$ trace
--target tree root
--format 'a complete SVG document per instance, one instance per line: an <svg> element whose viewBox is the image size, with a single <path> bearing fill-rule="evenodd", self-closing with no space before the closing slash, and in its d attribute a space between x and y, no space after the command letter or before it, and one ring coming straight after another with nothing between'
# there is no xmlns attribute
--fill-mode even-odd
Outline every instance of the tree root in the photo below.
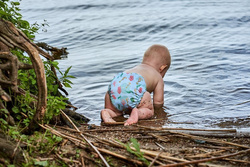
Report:
<svg viewBox="0 0 250 167"><path fill-rule="evenodd" d="M0 19L0 32L1 50L0 58L7 59L7 63L3 64L0 68L3 70L8 70L9 76L5 77L10 79L8 80L1 80L1 85L6 84L10 85L11 89L15 92L18 92L17 81L17 72L19 67L17 58L10 53L10 49L12 49L16 47L24 51L29 55L34 69L36 74L37 79L38 91L38 98L36 112L33 119L33 122L38 122L42 121L45 114L47 102L47 89L44 65L39 55L40 54L44 56L49 59L52 59L50 55L47 54L26 37L24 33L19 30L10 22ZM33 127L32 123L30 126Z"/></svg>
<svg viewBox="0 0 250 167"><path fill-rule="evenodd" d="M38 89L38 95L29 95L35 99L36 112L28 127L27 131L33 131L37 127L37 123L42 123L46 111L47 101L47 86L44 65L40 55L46 58L47 60L52 61L56 59L55 55L59 53L68 54L66 51L67 48L58 49L50 46L44 43L39 43L37 45L27 38L25 34L14 26L11 22L4 20L0 18L0 97L3 101L8 102L12 101L12 96L6 92L9 87L14 94L24 95L28 92L18 87L18 70L25 70L34 69L36 76L37 85ZM31 60L32 64L27 64L20 62L16 56L11 53L11 49L15 49L16 48L20 49L28 54ZM68 95L67 91L63 87L57 76L55 67L51 65L51 70L54 74L55 78L55 82L58 86L58 89L65 93L65 95ZM45 51L43 49L49 51L52 55ZM84 118L85 121L89 119Z"/></svg>

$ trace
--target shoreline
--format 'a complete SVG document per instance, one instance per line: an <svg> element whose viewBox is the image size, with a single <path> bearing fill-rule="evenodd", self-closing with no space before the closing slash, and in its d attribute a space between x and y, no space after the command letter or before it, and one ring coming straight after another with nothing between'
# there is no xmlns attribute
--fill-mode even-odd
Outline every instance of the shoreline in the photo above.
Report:
<svg viewBox="0 0 250 167"><path fill-rule="evenodd" d="M250 153L250 137L239 137L227 136L221 137L215 136L193 135L181 132L177 132L173 130L167 130L163 128L146 127L143 125L138 125L126 126L120 125L98 126L85 124L79 127L80 132L96 147L105 159L112 159L113 166L120 166L121 164L125 166L147 166L144 161L140 161L137 154L128 151L127 145L133 150L132 145L136 144L140 151L133 151L138 153L141 152L143 156L147 161L156 165L166 166L169 165L178 166L178 163L197 164L200 166L213 166L217 165L228 166L244 166L250 163ZM85 150L87 154L96 155L99 160L97 164L95 159L87 159L84 165L88 166L102 164L101 166L106 166L100 161L100 157L90 148L83 143L74 144L71 138L67 140L71 142L71 147L78 147L83 151ZM79 134L76 130L65 127L55 127L58 131L64 134L69 133L72 139L74 135L79 139ZM137 141L130 141L132 137ZM233 158L227 160L226 156ZM222 133L226 134L229 133L225 131Z"/></svg>

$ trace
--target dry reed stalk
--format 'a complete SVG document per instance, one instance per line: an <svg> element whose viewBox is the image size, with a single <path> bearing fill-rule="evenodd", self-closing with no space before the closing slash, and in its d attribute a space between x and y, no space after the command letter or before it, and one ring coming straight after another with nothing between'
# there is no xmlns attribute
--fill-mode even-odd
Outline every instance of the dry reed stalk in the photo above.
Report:
<svg viewBox="0 0 250 167"><path fill-rule="evenodd" d="M175 161L182 162L188 162L190 161L180 158L178 158L170 156L168 153L163 152L163 153L158 156L161 158L162 158ZM158 155L159 152L155 151L151 151L143 149L139 149L142 150L140 151L147 155L154 157ZM131 148L135 150L133 147Z"/></svg>
<svg viewBox="0 0 250 167"><path fill-rule="evenodd" d="M154 143L164 151L166 151L166 148L164 147L160 144L156 142ZM174 161L170 160L163 159L161 158L162 161L169 163L176 163ZM159 159L160 159L160 158L159 157Z"/></svg>
<svg viewBox="0 0 250 167"><path fill-rule="evenodd" d="M249 99L248 101L246 101L241 103L235 104L237 105L241 105L247 103L249 103L250 101Z"/></svg>
<svg viewBox="0 0 250 167"><path fill-rule="evenodd" d="M202 146L205 148L214 149L226 150L230 150L234 148L235 147L229 147L215 146L204 146L206 145Z"/></svg>
<svg viewBox="0 0 250 167"><path fill-rule="evenodd" d="M159 121L166 120L165 118L157 118L159 119L155 118L150 119L140 120L141 121L137 123L151 122L155 122Z"/></svg>
<svg viewBox="0 0 250 167"><path fill-rule="evenodd" d="M155 157L151 163L150 163L149 167L152 167L153 165L156 161L160 155L161 153L162 155L163 151L162 149Z"/></svg>
<svg viewBox="0 0 250 167"><path fill-rule="evenodd" d="M80 155L82 167L85 167L84 158L82 155Z"/></svg>
<svg viewBox="0 0 250 167"><path fill-rule="evenodd" d="M66 158L61 157L59 154L55 153L57 157L63 161L68 165L70 165L67 163L74 163L81 164L81 162L79 161Z"/></svg>
<svg viewBox="0 0 250 167"><path fill-rule="evenodd" d="M120 125L124 125L124 122L102 122L101 125L107 126Z"/></svg>
<svg viewBox="0 0 250 167"><path fill-rule="evenodd" d="M186 156L186 158L206 158L212 155L214 155L227 151L225 150L221 150L217 151L207 153L199 154L198 154L191 156Z"/></svg>
<svg viewBox="0 0 250 167"><path fill-rule="evenodd" d="M47 125L47 127L48 127L50 128L43 127L45 128L51 132L51 133L61 137L70 141L76 145L77 146L81 147L85 149L87 148L86 145L87 144L83 142L82 139L79 139L75 137L68 136L67 134L63 134L60 132L55 130Z"/></svg>
<svg viewBox="0 0 250 167"><path fill-rule="evenodd" d="M85 135L96 139L98 141L104 144L108 144L107 143L110 145L121 148L125 148L124 147L120 145L121 144L117 142L112 139L107 140L107 139L100 138L100 137L85 133L84 132Z"/></svg>
<svg viewBox="0 0 250 167"><path fill-rule="evenodd" d="M78 142L84 144L82 140L75 138L77 137L72 137L66 134L62 134L62 133L52 128L47 125L43 126L52 133L58 136L68 139L72 141Z"/></svg>
<svg viewBox="0 0 250 167"><path fill-rule="evenodd" d="M118 154L114 152L109 151L109 150L101 148L98 148L98 150L102 152L107 154L112 155L121 159L126 160L127 160L134 163L138 165L142 165L144 164L140 161L132 159L122 155Z"/></svg>
<svg viewBox="0 0 250 167"><path fill-rule="evenodd" d="M20 138L15 148L11 157L14 159L16 152L20 145L21 139L22 138Z"/></svg>
<svg viewBox="0 0 250 167"><path fill-rule="evenodd" d="M68 141L68 139L64 139L61 144L61 146L65 146L65 145Z"/></svg>
<svg viewBox="0 0 250 167"><path fill-rule="evenodd" d="M149 127L138 125L136 126L138 127L148 129L161 131L162 130L168 130L166 131L173 130L188 131L199 131L214 132L222 132L235 133L237 132L236 129L198 129L182 128L161 128L163 127L159 128Z"/></svg>
<svg viewBox="0 0 250 167"><path fill-rule="evenodd" d="M136 128L132 128L128 129L98 129L84 130L84 132L112 132L119 131L130 132L134 132L139 133L140 131L140 129Z"/></svg>
<svg viewBox="0 0 250 167"><path fill-rule="evenodd" d="M155 160L154 164L163 165L167 164L165 162L164 164L162 160L162 162L158 160L160 159L158 156L157 160ZM154 161L154 157L153 159L152 157L145 155L142 156L149 161L152 161L150 162Z"/></svg>
<svg viewBox="0 0 250 167"><path fill-rule="evenodd" d="M170 139L163 137L162 136L151 133L148 134L156 138L157 140L165 142L169 142L170 140Z"/></svg>
<svg viewBox="0 0 250 167"><path fill-rule="evenodd" d="M236 153L226 155L215 157L205 159L197 160L186 162L179 163L173 164L163 165L159 167L176 167L188 165L192 164L196 164L210 161L217 160L230 157L236 156L242 154L244 154L250 152L250 149L248 149L246 150L240 151Z"/></svg>
<svg viewBox="0 0 250 167"><path fill-rule="evenodd" d="M164 165L168 163L170 164L174 163L172 164L176 163L176 161L168 159L163 158L162 159L159 155L158 160L162 162L163 163L160 165ZM178 162L179 162L179 161L178 160Z"/></svg>
<svg viewBox="0 0 250 167"><path fill-rule="evenodd" d="M238 160L234 159L224 158L223 160L235 162L246 163L246 164L250 164L250 161Z"/></svg>
<svg viewBox="0 0 250 167"><path fill-rule="evenodd" d="M50 161L55 159L53 158L45 158L39 157L35 160L40 161Z"/></svg>
<svg viewBox="0 0 250 167"><path fill-rule="evenodd" d="M101 154L95 146L84 136L72 121L62 110L60 110L64 117L66 117L68 120L73 126L80 134L85 141L93 148L91 149L94 149L101 159L106 166L109 167L109 165Z"/></svg>
<svg viewBox="0 0 250 167"><path fill-rule="evenodd" d="M47 125L44 126L40 124L38 125L45 129L56 135L60 137L65 138L72 140L74 140L74 138L69 137L63 134L58 131Z"/></svg>
<svg viewBox="0 0 250 167"><path fill-rule="evenodd" d="M81 154L81 155L84 159L88 159L90 161L95 162L95 159L85 155L86 154ZM80 147L81 147L81 146L80 145Z"/></svg>
<svg viewBox="0 0 250 167"><path fill-rule="evenodd" d="M247 149L250 148L250 147L243 145L242 145L235 143L223 141L221 141L214 139L210 139L202 137L192 135L178 132L168 131L173 134L177 134L185 137L191 139L205 141L210 143L221 144L225 144L238 147Z"/></svg>
<svg viewBox="0 0 250 167"><path fill-rule="evenodd" d="M60 131L60 133L72 138L77 139L81 141L82 141L82 138L74 135L72 134L67 133L64 131ZM58 130L58 132L59 132L59 131Z"/></svg>
<svg viewBox="0 0 250 167"><path fill-rule="evenodd" d="M54 126L58 129L61 129L66 130L71 132L78 133L78 131L74 129L60 126Z"/></svg>

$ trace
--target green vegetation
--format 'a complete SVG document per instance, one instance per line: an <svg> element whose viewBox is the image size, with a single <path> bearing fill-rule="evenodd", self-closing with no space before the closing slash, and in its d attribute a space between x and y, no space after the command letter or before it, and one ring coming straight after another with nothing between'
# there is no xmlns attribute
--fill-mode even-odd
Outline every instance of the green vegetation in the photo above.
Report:
<svg viewBox="0 0 250 167"><path fill-rule="evenodd" d="M128 152L136 156L137 156L138 160L142 161L143 162L148 166L150 164L149 162L144 156L143 152L141 152L140 148L140 144L138 142L135 138L130 138L130 141L131 143L124 144L124 143L117 141L121 144L126 148Z"/></svg>
<svg viewBox="0 0 250 167"><path fill-rule="evenodd" d="M0 13L0 17L13 23L16 27L24 32L27 36L27 37L31 39L35 37L35 32L36 34L39 28L39 25L36 23L35 23L31 25L30 24L28 21L22 19L22 15L19 13L20 9L19 7L20 3L21 2L15 1L5 0L1 0L0 3L0 9L1 7ZM43 27L46 24L42 24Z"/></svg>
<svg viewBox="0 0 250 167"><path fill-rule="evenodd" d="M55 166L59 163L61 166L65 166L63 162L51 161L39 161L35 159L36 155L47 155L54 150L56 150L56 145L63 140L61 138L56 136L47 131L36 131L31 135L27 135L23 134L24 129L28 127L36 111L36 97L38 93L36 75L33 69L29 70L18 70L18 78L19 82L18 87L26 91L25 95L17 95L10 90L5 90L11 96L12 102L6 102L0 99L0 102L4 105L4 109L1 109L0 114L0 134L3 133L11 137L13 141L26 143L27 147L23 154L26 160L23 164L23 166L31 166L35 165L42 166ZM70 79L75 78L69 74L70 67L64 72L61 71L56 61L43 60L46 76L48 95L47 94L48 99L47 103L46 114L43 123L49 123L53 117L59 115L61 110L67 106L67 98L60 93L58 81L65 87L71 87L72 83ZM40 28L46 26L46 22L40 25L36 23L31 24L27 21L22 19L19 6L21 1L0 0L0 18L11 22L27 36L31 40L35 39L35 35ZM11 51L13 55L17 56L19 61L24 63L31 64L31 60L24 51L17 48ZM7 120L9 117L10 112L16 123L11 125ZM59 79L51 69L52 66L59 72L61 77ZM10 162L6 160L5 165L12 166Z"/></svg>

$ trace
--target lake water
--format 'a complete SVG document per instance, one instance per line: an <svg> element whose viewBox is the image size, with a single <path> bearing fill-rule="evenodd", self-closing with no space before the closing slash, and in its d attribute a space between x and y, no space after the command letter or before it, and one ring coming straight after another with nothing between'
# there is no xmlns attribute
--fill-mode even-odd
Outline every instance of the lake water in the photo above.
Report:
<svg viewBox="0 0 250 167"><path fill-rule="evenodd" d="M56 47L67 47L69 54L67 58L59 61L62 72L72 65L71 74L78 78L72 80L74 84L72 89L66 89L69 93L69 98L73 105L79 108L77 112L81 113L91 119L90 123L100 125L100 111L104 105L104 97L108 84L115 74L136 65L141 62L145 50L152 44L162 44L168 47L172 56L172 64L164 79L165 87L164 95L165 107L164 111L168 117L168 122L164 127L213 128L235 128L245 131L250 131L250 20L250 0L222 0L212 1L190 0L157 0L153 1L143 0L108 0L104 1L98 0L21 0L21 14L31 23L43 23L45 19L49 25L45 32L41 30L36 36L36 41L44 42Z"/></svg>

